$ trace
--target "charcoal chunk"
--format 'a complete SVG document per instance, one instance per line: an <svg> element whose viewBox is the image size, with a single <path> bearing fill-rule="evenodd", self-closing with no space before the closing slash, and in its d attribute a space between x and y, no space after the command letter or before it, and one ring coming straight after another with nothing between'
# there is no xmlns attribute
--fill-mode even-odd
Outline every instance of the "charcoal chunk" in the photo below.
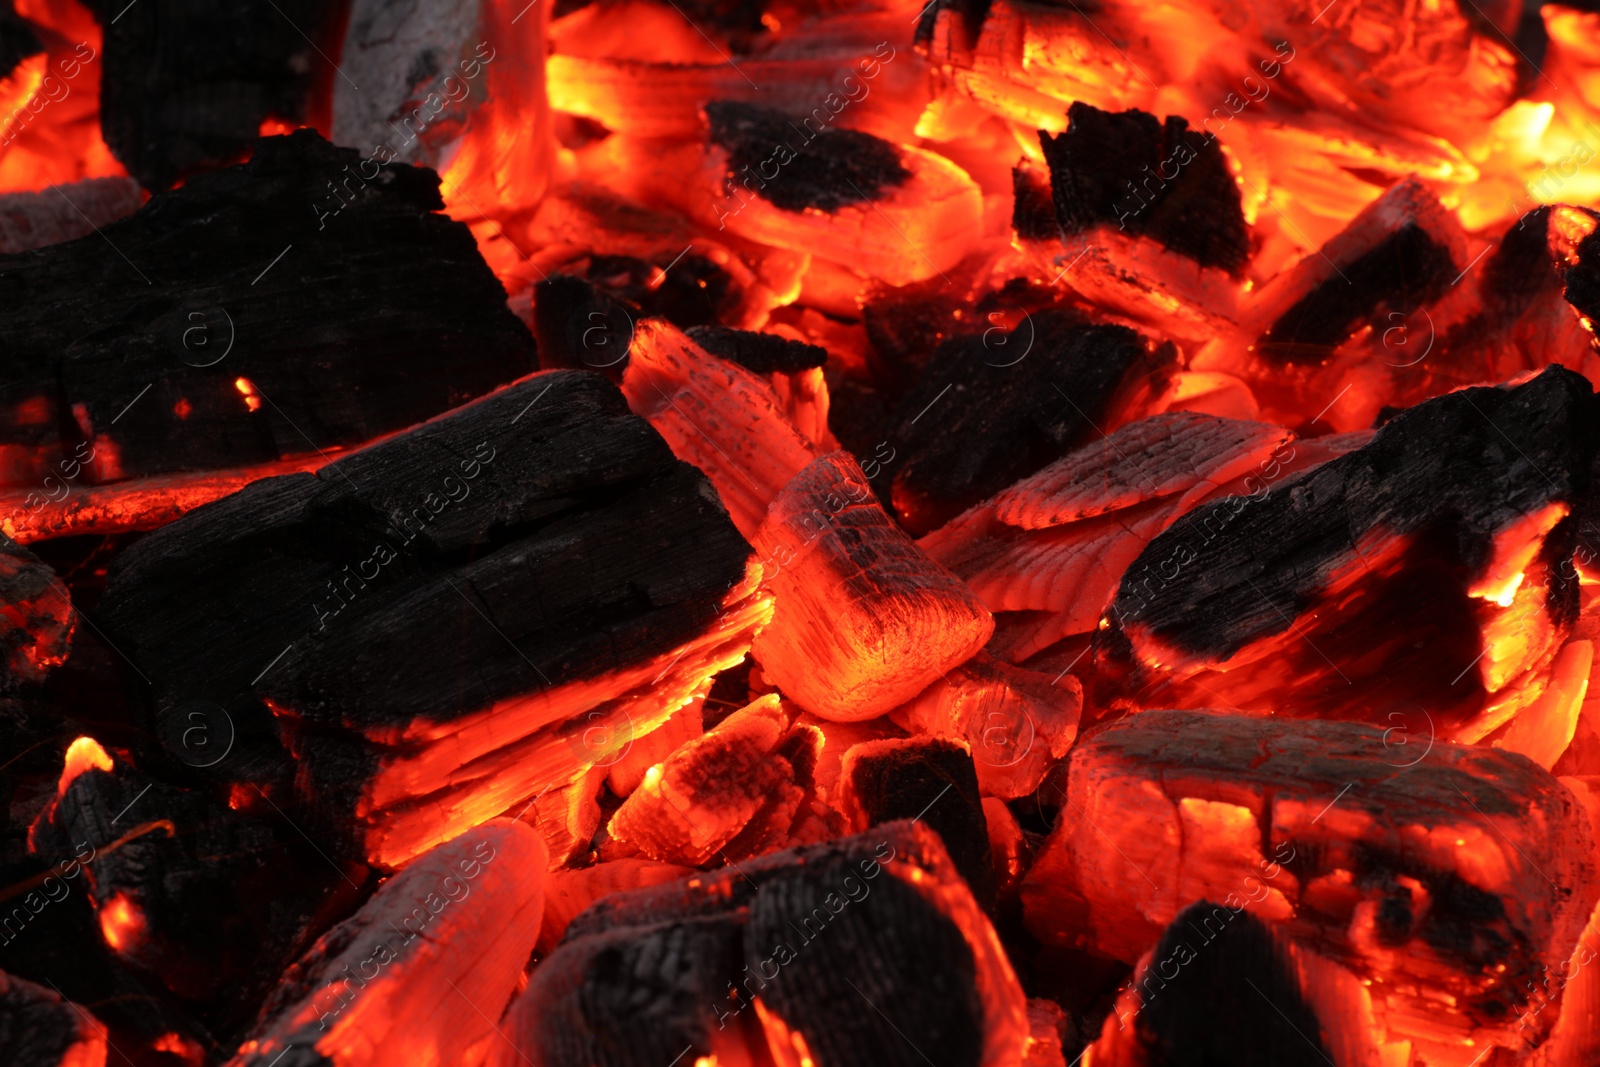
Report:
<svg viewBox="0 0 1600 1067"><path fill-rule="evenodd" d="M1474 388L1436 398L1396 415L1366 447L1325 463L1298 482L1276 486L1258 498L1226 498L1198 508L1150 543L1123 579L1112 613L1185 657L1222 661L1253 641L1285 631L1294 617L1314 604L1326 578L1360 538L1379 529L1393 536L1421 535L1437 527L1430 556L1468 576L1489 560L1495 533L1513 516L1530 514L1552 500L1579 506L1592 492L1589 467L1600 445L1600 404L1586 378L1553 366L1531 381L1516 387ZM1150 578L1175 553L1191 561Z"/></svg>
<svg viewBox="0 0 1600 1067"><path fill-rule="evenodd" d="M1168 356L1169 349L1150 353L1141 337L1128 327L1091 324L1067 312L1049 309L1024 318L1001 342L998 334L948 339L936 350L917 385L900 402L890 419L889 440L901 458L886 469L896 512L913 535L923 534L1097 436L1119 390L1143 380Z"/></svg>
<svg viewBox="0 0 1600 1067"><path fill-rule="evenodd" d="M826 365L828 352L820 346L756 331L741 330L720 326L696 326L687 331L689 337L711 354L733 361L753 372L764 375L774 373L795 374L807 369L818 368Z"/></svg>
<svg viewBox="0 0 1600 1067"><path fill-rule="evenodd" d="M432 171L397 165L382 168L303 129L287 137L263 138L250 163L196 178L89 238L0 258L0 325L9 341L0 357L0 402L53 406L58 418L3 428L0 443L48 445L62 426L94 443L94 477L109 478L247 465L362 443L433 416L535 369L532 339L505 302L505 292L483 261L468 227L439 214L438 178Z"/></svg>
<svg viewBox="0 0 1600 1067"><path fill-rule="evenodd" d="M133 176L151 191L166 189L180 178L240 159L255 139L263 120L270 117L294 124L307 120L311 90L336 76L325 56L338 52L331 30L337 7L310 0L246 0L222 6L203 0L185 0L129 6L116 0L93 0L91 4L105 29L100 119L107 145Z"/></svg>
<svg viewBox="0 0 1600 1067"><path fill-rule="evenodd" d="M1386 322L1382 314L1388 310L1403 315L1441 296L1457 272L1449 250L1434 239L1423 226L1408 223L1300 299L1269 328L1258 345L1264 353L1278 356L1291 363L1318 362L1367 320Z"/></svg>
<svg viewBox="0 0 1600 1067"><path fill-rule="evenodd" d="M903 819L918 819L939 833L954 864L967 881L980 905L993 906L996 887L987 827L973 759L965 747L952 741L926 738L903 741L890 740L861 745L846 758L851 800L870 827Z"/></svg>
<svg viewBox="0 0 1600 1067"><path fill-rule="evenodd" d="M888 190L904 184L911 176L894 144L860 131L832 128L813 133L809 126L803 128L781 111L736 101L717 101L706 104L712 142L726 151L729 161L728 192L749 187L780 209L797 212L810 208L832 213L845 206L878 199ZM763 181L762 166L775 160L782 163L777 180Z"/></svg>
<svg viewBox="0 0 1600 1067"><path fill-rule="evenodd" d="M1287 951L1266 924L1247 911L1237 911L1203 900L1182 911L1162 935L1138 984L1145 999L1135 1027L1150 1067L1248 1067L1267 1063L1289 1067L1319 1067L1333 1061L1321 1036L1319 1020L1303 996ZM1176 977L1164 982L1167 970L1176 967Z"/></svg>
<svg viewBox="0 0 1600 1067"><path fill-rule="evenodd" d="M1239 192L1214 135L1191 130L1183 117L1169 116L1164 123L1144 111L1107 112L1077 101L1070 106L1068 130L1058 136L1040 132L1040 143L1049 167L1056 220L1065 234L1074 234L1098 224L1115 222L1130 234L1148 236L1175 252L1199 263L1239 275L1250 258L1250 241ZM1030 196L1017 199L1016 220L1018 232L1037 232L1039 227L1037 198Z"/></svg>

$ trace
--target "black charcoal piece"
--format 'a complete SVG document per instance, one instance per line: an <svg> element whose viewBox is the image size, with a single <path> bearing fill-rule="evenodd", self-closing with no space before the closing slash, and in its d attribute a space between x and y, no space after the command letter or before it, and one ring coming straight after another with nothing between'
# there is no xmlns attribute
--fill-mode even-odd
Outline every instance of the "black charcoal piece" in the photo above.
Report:
<svg viewBox="0 0 1600 1067"><path fill-rule="evenodd" d="M977 42L992 5L992 0L932 0L921 12L916 23L915 42L920 50L926 49L932 38L939 13L946 10L954 12L961 20L960 25L967 35L966 46L970 47Z"/></svg>
<svg viewBox="0 0 1600 1067"><path fill-rule="evenodd" d="M43 856L85 858L102 927L115 929L118 906L127 908L118 953L189 1003L205 1005L213 1022L225 1033L246 1025L279 973L322 931L317 920L331 893L353 904L363 877L362 868L340 868L296 840L292 849L268 824L238 812L204 793L153 780L118 760L111 771L92 769L81 772L34 830L33 839Z"/></svg>
<svg viewBox="0 0 1600 1067"><path fill-rule="evenodd" d="M956 918L905 876L914 869L923 886L961 884L935 835L906 820L819 845L776 853L692 879L604 898L572 921L557 949L535 970L528 991L507 1011L506 1033L533 1061L549 1067L651 1067L664 1049L673 1056L692 1045L696 1057L741 1040L759 1049L765 1045L753 998L804 1038L817 1063L845 1067L914 1067L927 1063L905 1035L950 1067L974 1067L982 1061L985 1019L978 958Z"/></svg>
<svg viewBox="0 0 1600 1067"><path fill-rule="evenodd" d="M1048 166L1056 218L1063 232L1071 235L1101 224L1114 224L1131 236L1146 236L1201 265L1220 268L1236 275L1242 272L1250 257L1250 238L1237 188L1215 136L1190 129L1185 119L1171 115L1163 122L1143 111L1106 112L1078 101L1070 106L1068 130L1056 136L1041 132L1040 143ZM1040 230L1035 197L1018 197L1015 220L1019 233L1031 234Z"/></svg>
<svg viewBox="0 0 1600 1067"><path fill-rule="evenodd" d="M1275 355L1291 363L1319 362L1367 320L1387 326L1386 311L1404 315L1442 295L1458 272L1450 253L1423 226L1410 222L1303 296L1263 334L1257 346L1266 354Z"/></svg>
<svg viewBox="0 0 1600 1067"><path fill-rule="evenodd" d="M569 368L599 370L614 382L620 383L637 320L642 316L637 305L617 297L603 287L581 277L556 273L534 284L534 329L541 365L546 369Z"/></svg>
<svg viewBox="0 0 1600 1067"><path fill-rule="evenodd" d="M1411 538L1423 548L1403 575L1429 569L1465 588L1490 557L1497 530L1556 501L1579 511L1593 493L1590 470L1600 446L1600 404L1586 378L1554 365L1519 387L1474 387L1425 402L1398 414L1363 448L1330 461L1299 478L1273 487L1258 498L1230 497L1197 508L1151 542L1124 576L1111 612L1121 625L1166 648L1166 661L1218 662L1255 641L1285 632L1295 618L1318 601L1328 575L1354 560L1358 541L1368 557L1381 550L1369 537ZM1553 585L1549 615L1570 624L1577 608L1575 587Z"/></svg>
<svg viewBox="0 0 1600 1067"><path fill-rule="evenodd" d="M0 1055L10 1067L72 1067L91 1062L104 1063L105 1048L98 1026L80 1007L68 1002L51 990L0 971ZM91 1061L90 1049L98 1046L98 1057Z"/></svg>
<svg viewBox="0 0 1600 1067"><path fill-rule="evenodd" d="M1267 925L1249 912L1202 901L1182 911L1162 935L1147 966L1135 980L1144 1002L1137 1016L1136 1031L1149 1067L1252 1067L1259 1063L1286 1067L1322 1067L1330 1061L1318 1019L1302 993L1287 951Z"/></svg>
<svg viewBox="0 0 1600 1067"><path fill-rule="evenodd" d="M10 862L0 862L0 971L58 991L76 1004L85 1005L108 1030L110 1043L127 1048L149 1047L165 1035L179 1036L215 1053L226 1054L204 1026L180 1008L158 980L124 963L109 950L91 903L92 887L80 857L92 856L88 842L78 841L64 854L29 855Z"/></svg>
<svg viewBox="0 0 1600 1067"><path fill-rule="evenodd" d="M275 723L262 698L291 713L311 734L300 750L331 809L340 790L360 791L369 757L365 739L420 716L445 721L505 697L591 677L671 648L708 626L722 597L742 577L748 550L698 471L676 460L648 423L629 412L619 391L594 371L551 371L311 473L271 478L195 511L135 544L113 564L101 610L107 632L153 683L160 734L177 757L186 707L201 700L225 709L238 736L232 755L213 772L233 780L270 779L286 770Z"/></svg>
<svg viewBox="0 0 1600 1067"><path fill-rule="evenodd" d="M467 227L439 213L438 177L431 170L363 162L356 151L335 148L308 130L285 137L262 139L250 163L194 178L178 190L157 195L137 213L76 241L0 258L0 325L9 341L0 357L0 402L54 405L58 418L0 430L4 443L45 445L62 425L93 441L97 475L106 478L247 465L364 442L424 420L535 369L533 339L505 303L504 290L485 264Z"/></svg>
<svg viewBox="0 0 1600 1067"><path fill-rule="evenodd" d="M726 151L728 158L727 188L731 194L749 189L781 209L796 212L812 208L831 213L844 206L880 199L887 191L903 184L911 176L893 143L860 131L834 128L820 130L775 109L735 101L715 101L705 105L712 143ZM778 166L776 178L765 179L766 170Z"/></svg>
<svg viewBox="0 0 1600 1067"><path fill-rule="evenodd" d="M898 457L884 468L892 479L891 495L898 517L917 536L930 530L1095 437L1120 390L1141 383L1170 356L1170 348L1149 352L1142 337L1127 327L1091 324L1068 312L1049 309L1024 317L1011 332L957 337L942 343L928 363L919 381L894 408L887 436Z"/></svg>
<svg viewBox="0 0 1600 1067"><path fill-rule="evenodd" d="M972 755L962 746L947 740L921 738L878 743L849 757L849 795L870 826L906 819L920 820L939 834L951 858L982 906L992 907L996 891L990 842Z"/></svg>
<svg viewBox="0 0 1600 1067"><path fill-rule="evenodd" d="M770 334L718 326L697 326L687 331L689 337L711 354L734 362L755 373L763 375L774 373L795 374L805 370L823 367L827 361L827 350L819 346Z"/></svg>
<svg viewBox="0 0 1600 1067"><path fill-rule="evenodd" d="M325 5L313 0L241 0L221 6L209 0L168 0L160 4L127 5L116 0L91 0L104 31L101 121L107 145L132 175L151 191L166 189L177 179L238 160L247 153L265 118L295 123L305 120L312 86L328 86L337 75L327 57L338 50L332 33L341 5Z"/></svg>

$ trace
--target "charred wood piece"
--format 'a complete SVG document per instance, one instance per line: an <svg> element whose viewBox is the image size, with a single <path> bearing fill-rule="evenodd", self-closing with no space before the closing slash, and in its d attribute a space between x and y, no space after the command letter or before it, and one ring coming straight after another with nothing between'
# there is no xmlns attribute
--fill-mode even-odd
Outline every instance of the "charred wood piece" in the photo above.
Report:
<svg viewBox="0 0 1600 1067"><path fill-rule="evenodd" d="M113 0L91 2L105 31L100 118L107 145L133 176L150 191L165 190L177 180L238 159L254 141L265 118L294 124L307 120L315 72L326 70L323 54L336 52L329 19L335 12L310 0L296 0L280 5L271 0L251 0L222 9L200 0L119 12Z"/></svg>
<svg viewBox="0 0 1600 1067"><path fill-rule="evenodd" d="M765 380L733 362L712 356L675 327L659 320L647 320L634 329L622 388L632 412L649 420L679 458L695 465L708 477L735 525L745 537L754 540L775 497L814 457L814 449L784 414L781 400Z"/></svg>
<svg viewBox="0 0 1600 1067"><path fill-rule="evenodd" d="M1279 427L1188 412L1171 412L1137 421L1073 452L1010 487L920 540L919 545L964 580L993 612L1050 612L1029 626L1032 635L1012 634L1007 657L1019 661L1068 635L1093 631L1115 594L1125 571L1155 536L1209 496L1255 491L1269 469L1276 475L1295 450L1285 450L1290 434Z"/></svg>
<svg viewBox="0 0 1600 1067"><path fill-rule="evenodd" d="M1392 1039L1460 1046L1468 1039L1516 1048L1540 1041L1555 1015L1522 1022L1530 981L1569 958L1599 892L1589 816L1567 787L1521 755L1436 741L1420 757L1379 728L1353 723L1284 721L1198 712L1154 711L1132 715L1081 741L1072 754L1064 801L1054 830L1024 882L1022 896L1028 928L1047 943L1074 944L1131 962L1160 940L1162 929L1190 905L1207 898L1270 921L1295 940L1370 981L1374 1011Z"/></svg>
<svg viewBox="0 0 1600 1067"><path fill-rule="evenodd" d="M91 234L95 230L134 213L141 206L142 194L132 179L108 177L85 180L64 185L58 191L9 193L0 196L0 254L9 255L61 243Z"/></svg>
<svg viewBox="0 0 1600 1067"><path fill-rule="evenodd" d="M996 888L989 834L973 758L964 746L947 740L916 737L865 742L852 748L845 757L842 770L844 785L843 806L859 830L909 818L925 824L938 833L950 858L967 882L975 898L986 910L994 907Z"/></svg>
<svg viewBox="0 0 1600 1067"><path fill-rule="evenodd" d="M509 820L494 820L427 853L385 883L355 915L334 927L290 968L261 1011L257 1028L229 1063L231 1067L266 1067L280 1063L297 1067L370 1067L399 1062L462 1063L470 1051L500 1040L494 1022L516 989L540 930L548 853L535 830Z"/></svg>
<svg viewBox="0 0 1600 1067"><path fill-rule="evenodd" d="M1262 288L1242 322L1248 332L1261 330L1255 346L1265 358L1288 364L1317 364L1364 323L1373 322L1380 331L1390 326L1386 311L1405 315L1441 296L1466 264L1466 241L1459 223L1417 180L1401 181L1365 209L1317 253L1309 256Z"/></svg>
<svg viewBox="0 0 1600 1067"><path fill-rule="evenodd" d="M1299 715L1368 706L1376 718L1407 700L1447 712L1437 723L1440 734L1474 741L1515 714L1519 676L1551 658L1577 618L1577 588L1571 572L1572 529L1593 492L1590 470L1600 444L1600 404L1584 377L1553 366L1522 385L1468 389L1425 402L1396 416L1364 446L1301 475L1196 508L1150 543L1124 576L1110 613L1115 631L1103 644L1113 659L1122 637L1143 667L1177 680L1206 674L1234 704L1247 710ZM1394 637L1378 653L1373 643L1375 622ZM1327 676L1343 682L1323 691L1312 680ZM1471 663L1465 686L1450 686Z"/></svg>
<svg viewBox="0 0 1600 1067"><path fill-rule="evenodd" d="M756 538L766 582L777 598L773 622L757 638L753 650L767 677L804 708L824 718L846 721L872 718L892 710L978 651L993 632L993 620L965 585L925 555L879 506L860 467L843 451L822 456L798 473L775 500Z"/></svg>
<svg viewBox="0 0 1600 1067"><path fill-rule="evenodd" d="M806 797L790 762L776 751L789 722L776 695L764 697L728 717L704 735L685 744L645 774L643 781L613 815L608 827L609 838L600 856L606 860L635 856L687 866L702 866L721 856L734 863L746 857L737 848L730 854L726 850L749 825L768 820L788 828Z"/></svg>
<svg viewBox="0 0 1600 1067"><path fill-rule="evenodd" d="M1250 236L1244 217L1238 188L1214 134L1192 131L1184 118L1169 115L1164 122L1143 111L1107 112L1077 101L1068 110L1068 129L1060 135L1040 134L1040 143L1050 174L1051 199L1059 232L1069 238L1100 225L1116 223L1119 230L1156 240L1172 252L1238 277L1250 257ZM1038 228L1036 209L1030 217L1027 200L1018 198L1017 232Z"/></svg>
<svg viewBox="0 0 1600 1067"><path fill-rule="evenodd" d="M1074 676L1056 677L1010 666L981 653L950 672L892 713L894 720L914 735L941 738L963 744L971 753L983 795L1016 799L1036 791L1052 764L1064 756L1076 737L1083 700L1082 686Z"/></svg>
<svg viewBox="0 0 1600 1067"><path fill-rule="evenodd" d="M14 692L19 686L42 681L48 672L66 660L77 619L68 590L48 565L21 546L0 547L0 692Z"/></svg>
<svg viewBox="0 0 1600 1067"><path fill-rule="evenodd" d="M158 979L184 1000L212 1004L216 1017L237 1026L254 1010L275 976L320 930L317 924L325 903L344 895L347 905L365 873L361 868L336 869L323 857L288 846L266 822L241 814L201 793L151 780L119 758L111 761L91 742L79 741L68 753L63 779L73 776L30 834L34 847L46 857L77 857L89 872L98 922L107 944L119 957Z"/></svg>
<svg viewBox="0 0 1600 1067"><path fill-rule="evenodd" d="M919 1047L951 1064L992 1067L1019 1061L1028 1031L1024 998L998 941L934 833L913 823L887 823L866 834L777 854L684 881L606 897L570 923L562 943L535 971L529 988L510 1008L502 1027L516 1048L497 1049L493 1067L520 1063L523 1056L548 1067L594 1064L647 1067L665 1055L717 1056L732 1063L771 1055L781 1064L803 1056L831 1065L926 1063Z"/></svg>
<svg viewBox="0 0 1600 1067"><path fill-rule="evenodd" d="M50 418L6 425L2 443L39 451L85 443L94 449L87 480L242 466L363 443L433 416L534 370L533 343L481 256L467 227L442 215L436 174L399 165L382 168L303 129L285 138L262 138L250 163L202 175L101 230L123 256L110 255L104 241L75 241L0 258L0 302L8 345L3 359L5 403L41 405ZM119 25L155 17L135 7ZM442 356L452 362L449 376L434 373ZM59 425L76 440L55 444Z"/></svg>
<svg viewBox="0 0 1600 1067"><path fill-rule="evenodd" d="M914 536L924 534L1092 439L1111 422L1127 395L1149 388L1150 379L1172 358L1170 348L1152 350L1142 337L1127 327L1088 324L1065 312L1049 310L1023 318L1000 346L994 337L965 336L948 340L934 353L920 379L894 410L887 435L901 458L888 469L895 512Z"/></svg>
<svg viewBox="0 0 1600 1067"><path fill-rule="evenodd" d="M0 971L0 1055L14 1067L104 1067L107 1051L106 1030L89 1012L48 989Z"/></svg>
<svg viewBox="0 0 1600 1067"><path fill-rule="evenodd" d="M911 176L896 146L870 134L848 129L823 129L809 138L797 132L791 118L781 111L753 104L730 101L712 101L705 106L712 142L727 154L730 192L741 186L740 179L756 178L755 192L776 207L793 213L811 209L834 213L841 207L879 199L886 191L903 185ZM803 142L801 148L788 150L786 159L780 158L782 180L761 183L762 165L771 161L775 146L786 146L797 139Z"/></svg>
<svg viewBox="0 0 1600 1067"><path fill-rule="evenodd" d="M299 762L300 799L355 854L392 866L554 786L565 784L659 725L747 651L750 634L772 610L745 574L749 551L698 472L675 459L645 421L630 414L615 387L593 372L555 371L537 375L446 416L308 473L263 481L198 510L140 542L116 560L101 607L108 631L154 684L161 734L178 757L187 701L210 701L226 712L238 735L232 758L207 772L232 780L281 781L290 768L279 729ZM458 637L438 641L440 620L458 620Z"/></svg>

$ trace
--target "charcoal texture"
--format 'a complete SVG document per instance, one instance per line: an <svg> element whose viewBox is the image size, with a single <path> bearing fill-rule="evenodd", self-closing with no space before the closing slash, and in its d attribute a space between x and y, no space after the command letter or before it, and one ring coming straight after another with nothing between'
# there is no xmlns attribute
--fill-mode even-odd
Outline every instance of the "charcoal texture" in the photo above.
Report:
<svg viewBox="0 0 1600 1067"><path fill-rule="evenodd" d="M750 187L776 207L797 213L809 207L831 213L845 206L879 199L889 190L902 185L911 175L893 144L864 132L834 128L815 131L777 110L735 101L717 101L706 104L712 143L722 148L728 155L730 193ZM776 163L781 167L774 179L764 182L763 164L770 168Z"/></svg>
<svg viewBox="0 0 1600 1067"><path fill-rule="evenodd" d="M435 172L396 165L384 168L302 130L287 137L262 139L250 163L201 176L90 237L0 259L0 321L9 342L0 358L0 399L9 404L44 401L59 413L53 422L5 427L3 441L37 446L55 435L93 436L100 471L107 477L240 466L364 442L438 414L535 369L533 339L505 304L505 292L481 258L468 227L443 216Z"/></svg>
<svg viewBox="0 0 1600 1067"><path fill-rule="evenodd" d="M647 422L629 413L620 392L594 372L556 371L538 375L441 419L309 473L267 479L200 509L142 540L116 560L101 609L107 632L152 682L160 735L176 756L200 763L181 743L186 704L202 700L226 712L238 736L232 755L209 772L233 779L270 778L287 770L276 725L261 699L293 711L324 789L361 788L366 747L349 737L402 726L418 715L446 721L501 698L591 677L671 648L707 626L721 598L742 576L749 551L699 472L675 459Z"/></svg>
<svg viewBox="0 0 1600 1067"><path fill-rule="evenodd" d="M892 479L892 498L902 523L919 536L1097 436L1118 391L1146 379L1167 357L1162 349L1151 355L1139 335L1127 327L1089 324L1068 313L1052 310L1030 315L1002 339L1000 332L949 339L935 351L920 379L893 411L887 436L900 458L882 477Z"/></svg>
<svg viewBox="0 0 1600 1067"><path fill-rule="evenodd" d="M1123 626L1135 623L1159 641L1197 659L1223 660L1253 641L1284 632L1296 616L1316 603L1326 575L1352 555L1352 543L1372 532L1416 539L1427 547L1415 565L1445 568L1463 583L1488 560L1496 529L1555 500L1580 511L1593 491L1590 468L1600 444L1600 404L1586 378L1552 366L1531 381L1515 387L1472 388L1427 401L1394 417L1367 446L1322 465L1300 479L1275 486L1259 497L1224 498L1194 510L1150 543L1123 579L1112 610ZM1571 619L1576 589L1555 592L1567 602L1548 605L1555 617Z"/></svg>
<svg viewBox="0 0 1600 1067"><path fill-rule="evenodd" d="M1214 135L1191 130L1183 117L1170 116L1163 122L1140 110L1112 113L1075 101L1068 110L1069 128L1059 136L1041 132L1039 141L1049 168L1056 219L1068 236L1100 223L1115 223L1130 234L1151 237L1173 251L1204 265L1240 274L1250 257L1250 239L1237 186ZM1039 229L1033 197L1017 199L1018 232L1035 232Z"/></svg>
<svg viewBox="0 0 1600 1067"><path fill-rule="evenodd" d="M604 288L581 277L559 274L541 280L534 286L534 328L541 364L546 369L566 368L600 370L613 381L620 383L639 310L636 305L614 296Z"/></svg>
<svg viewBox="0 0 1600 1067"><path fill-rule="evenodd" d="M697 326L687 331L689 337L711 354L732 361L757 374L783 373L790 374L824 366L828 356L826 348L770 334L718 326Z"/></svg>
<svg viewBox="0 0 1600 1067"><path fill-rule="evenodd" d="M1441 245L1420 225L1409 222L1368 252L1346 266L1301 298L1270 327L1257 345L1262 352L1292 363L1319 362L1330 354L1332 348L1354 333L1363 322L1388 325L1387 312L1406 314L1444 294L1457 270L1448 249Z"/></svg>
<svg viewBox="0 0 1600 1067"><path fill-rule="evenodd" d="M744 1027L747 1041L764 1042L750 1003L756 996L805 1038L818 1063L850 1067L925 1064L924 1052L953 1067L977 1067L985 1037L975 958L960 929L926 896L881 866L891 861L914 866L936 879L955 877L934 835L906 821L821 845L774 854L704 877L606 897L573 920L559 948L536 969L527 995L510 1011L514 1040L517 1015L534 1023L522 1046L535 1062L553 1067L598 1063L606 1067L656 1067L661 1053L710 1054L713 1040L730 1041Z"/></svg>
<svg viewBox="0 0 1600 1067"><path fill-rule="evenodd" d="M1250 913L1203 901L1184 910L1166 930L1152 953L1151 963L1136 982L1145 1000L1135 1025L1150 1067L1250 1067L1267 1063L1289 1067L1316 1067L1332 1061L1321 1038L1319 1021L1303 997L1287 953L1267 925Z"/></svg>
<svg viewBox="0 0 1600 1067"><path fill-rule="evenodd" d="M225 1032L244 1026L282 969L321 931L317 918L333 889L351 904L364 874L358 867L345 871L297 841L292 849L269 824L240 813L200 792L158 782L120 762L112 771L90 770L79 774L34 834L44 855L67 857L93 850L85 866L92 876L95 900L102 909L117 896L127 900L142 920L142 929L120 951L185 1001L205 1006L212 1020Z"/></svg>
<svg viewBox="0 0 1600 1067"><path fill-rule="evenodd" d="M245 0L220 6L207 0L176 0L127 6L126 0L90 0L105 32L100 119L107 144L132 175L151 191L169 188L179 178L237 160L248 151L264 119L271 117L292 123L305 121L311 88L336 76L326 56L338 52L331 30L338 8L311 0Z"/></svg>
<svg viewBox="0 0 1600 1067"><path fill-rule="evenodd" d="M936 831L980 904L993 906L996 889L987 825L972 756L965 747L952 741L923 738L878 749L854 759L850 783L851 795L871 826L903 819L917 819Z"/></svg>

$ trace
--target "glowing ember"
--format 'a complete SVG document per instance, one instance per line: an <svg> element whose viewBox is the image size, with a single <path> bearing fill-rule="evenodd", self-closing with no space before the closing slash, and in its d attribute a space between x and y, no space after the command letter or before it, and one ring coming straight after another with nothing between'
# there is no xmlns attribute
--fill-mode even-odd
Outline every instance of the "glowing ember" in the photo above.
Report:
<svg viewBox="0 0 1600 1067"><path fill-rule="evenodd" d="M57 789L57 796L64 795L67 789L79 775L91 769L96 769L109 772L114 768L112 758L96 740L88 736L81 736L74 740L68 748Z"/></svg>
<svg viewBox="0 0 1600 1067"><path fill-rule="evenodd" d="M115 951L122 952L130 950L145 932L145 918L126 895L119 893L97 908L101 930L107 944Z"/></svg>

